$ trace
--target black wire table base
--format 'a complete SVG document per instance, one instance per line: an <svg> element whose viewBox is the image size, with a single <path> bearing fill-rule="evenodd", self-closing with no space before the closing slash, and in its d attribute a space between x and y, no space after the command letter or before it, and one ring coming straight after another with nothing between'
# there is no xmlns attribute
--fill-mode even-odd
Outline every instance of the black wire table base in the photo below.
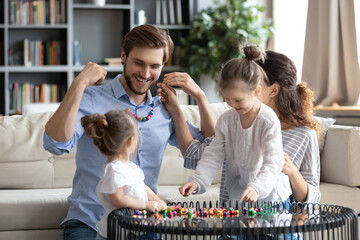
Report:
<svg viewBox="0 0 360 240"><path fill-rule="evenodd" d="M240 240L313 240L321 239L328 240L342 239L347 240L358 240L358 213L353 209L335 205L304 203L263 202L249 203L236 202L224 204L217 203L213 207L211 202L181 202L168 204L168 209L172 209L175 213L164 212L156 213L139 213L139 211L127 209L118 209L111 212L108 217L108 239L145 240L179 239ZM194 215L187 213L194 210Z"/></svg>

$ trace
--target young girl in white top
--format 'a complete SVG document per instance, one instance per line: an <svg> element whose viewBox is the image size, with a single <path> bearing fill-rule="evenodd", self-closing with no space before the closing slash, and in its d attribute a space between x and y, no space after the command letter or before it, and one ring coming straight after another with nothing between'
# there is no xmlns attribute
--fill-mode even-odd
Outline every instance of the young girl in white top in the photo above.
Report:
<svg viewBox="0 0 360 240"><path fill-rule="evenodd" d="M154 212L166 208L166 203L162 201L149 187L144 184L144 175L142 170L130 160L130 156L137 148L139 139L137 126L132 116L124 111L112 110L103 115L99 114L95 114L91 116L85 116L80 120L87 136L93 139L94 144L99 148L100 152L107 156L108 160L103 167L103 175L96 188L96 193L99 200L105 210L105 214L96 226L98 231L97 239L106 239L107 235L107 222L108 214L115 209L120 208L144 209L150 212Z"/></svg>
<svg viewBox="0 0 360 240"><path fill-rule="evenodd" d="M193 192L200 193L205 192L220 168L225 158L227 162L226 167L226 185L229 195L229 199L233 202L237 200L245 202L266 201L287 201L291 193L288 177L281 172L284 162L280 122L273 110L261 102L258 98L261 92L261 82L265 74L255 61L263 59L264 55L259 48L252 46L244 47L245 59L233 58L224 65L220 75L220 90L225 100L232 108L219 117L216 125L214 138L210 145L206 148L196 168L195 174L190 178L189 182L179 188L180 193L184 196L190 196Z"/></svg>

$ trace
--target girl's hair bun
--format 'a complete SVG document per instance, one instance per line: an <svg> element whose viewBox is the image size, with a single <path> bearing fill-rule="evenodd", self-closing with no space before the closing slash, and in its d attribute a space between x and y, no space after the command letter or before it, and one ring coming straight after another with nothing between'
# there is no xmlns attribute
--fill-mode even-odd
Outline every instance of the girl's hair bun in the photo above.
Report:
<svg viewBox="0 0 360 240"><path fill-rule="evenodd" d="M264 60L264 55L260 48L259 48L254 45L248 45L243 48L244 55L245 53L245 58L251 60L257 61L262 60Z"/></svg>

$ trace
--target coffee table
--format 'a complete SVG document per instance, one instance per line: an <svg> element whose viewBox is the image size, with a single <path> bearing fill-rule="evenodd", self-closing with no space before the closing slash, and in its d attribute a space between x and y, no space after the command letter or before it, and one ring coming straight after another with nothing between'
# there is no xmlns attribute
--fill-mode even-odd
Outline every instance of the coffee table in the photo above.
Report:
<svg viewBox="0 0 360 240"><path fill-rule="evenodd" d="M303 203L286 204L277 202L235 203L222 204L216 203L216 206L211 206L211 202L184 202L182 203L169 203L167 206L175 208L184 208L186 213L187 209L195 209L204 211L226 209L239 210L238 214L228 215L226 217L218 215L208 216L198 214L190 218L185 214L179 215L180 213L170 217L161 213L156 218L154 213L140 214L137 210L123 209L114 210L108 217L108 239L220 239L239 239L243 240L258 239L262 240L275 239L293 240L298 239L304 240L309 239L346 239L353 240L357 239L358 224L357 223L358 215L355 210L342 206L321 204ZM249 209L255 209L259 211L255 216L249 214Z"/></svg>

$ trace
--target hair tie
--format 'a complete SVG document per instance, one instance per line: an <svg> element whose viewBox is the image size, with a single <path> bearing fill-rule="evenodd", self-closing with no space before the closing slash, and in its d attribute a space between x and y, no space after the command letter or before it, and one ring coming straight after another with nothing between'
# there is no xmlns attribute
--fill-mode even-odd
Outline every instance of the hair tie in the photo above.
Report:
<svg viewBox="0 0 360 240"><path fill-rule="evenodd" d="M99 129L103 129L103 124L100 122L97 123L97 128Z"/></svg>

